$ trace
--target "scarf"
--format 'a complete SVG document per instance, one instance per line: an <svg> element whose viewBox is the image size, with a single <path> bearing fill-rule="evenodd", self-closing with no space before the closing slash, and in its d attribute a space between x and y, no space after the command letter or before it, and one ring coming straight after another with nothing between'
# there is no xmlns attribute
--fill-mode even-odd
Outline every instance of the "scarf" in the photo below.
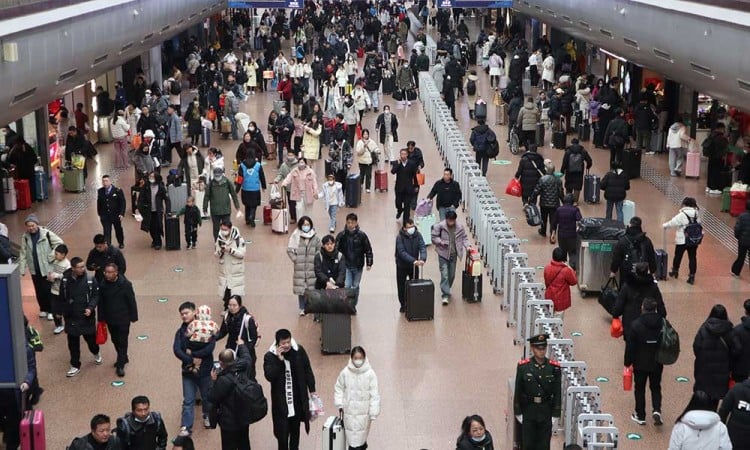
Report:
<svg viewBox="0 0 750 450"><path fill-rule="evenodd" d="M285 359L284 361L285 369L285 396L287 404L288 413L287 417L295 417L294 400L293 385L291 369L291 365L289 361Z"/></svg>

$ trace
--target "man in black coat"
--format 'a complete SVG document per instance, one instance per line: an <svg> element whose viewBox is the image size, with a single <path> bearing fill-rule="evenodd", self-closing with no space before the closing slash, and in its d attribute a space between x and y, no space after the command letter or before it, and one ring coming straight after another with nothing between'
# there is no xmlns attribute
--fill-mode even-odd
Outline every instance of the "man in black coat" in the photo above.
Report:
<svg viewBox="0 0 750 450"><path fill-rule="evenodd" d="M648 102L648 98L646 94L642 92L639 103L634 107L634 126L636 133L636 149L646 152L650 145L652 130L656 128L657 116L653 108Z"/></svg>
<svg viewBox="0 0 750 450"><path fill-rule="evenodd" d="M290 331L285 329L278 329L275 334L275 340L269 350L264 357L264 374L271 386L271 392L273 431L278 443L279 450L299 450L300 427L301 423L305 423L305 432L309 433L310 421L309 396L316 396L315 377L307 354L304 348L293 340Z"/></svg>
<svg viewBox="0 0 750 450"><path fill-rule="evenodd" d="M394 143L398 142L398 120L395 114L391 113L390 106L386 105L383 107L383 111L377 118L375 127L377 131L380 144L383 145L383 149L385 156L385 162L393 161L397 158L394 152Z"/></svg>
<svg viewBox="0 0 750 450"><path fill-rule="evenodd" d="M430 201L437 196L436 204L439 214L439 221L445 220L445 215L447 211L451 209L455 210L459 206L462 199L460 184L453 179L453 172L451 168L446 167L443 173L443 177L435 182L427 197Z"/></svg>
<svg viewBox="0 0 750 450"><path fill-rule="evenodd" d="M359 286L365 265L369 272L373 264L373 252L371 243L366 233L360 230L358 223L358 216L354 213L349 213L346 217L346 228L336 236L336 248L344 257L346 269L345 288L355 289L357 294L354 303L355 309L358 302Z"/></svg>
<svg viewBox="0 0 750 450"><path fill-rule="evenodd" d="M613 317L620 317L622 321L624 332L624 339L627 339L631 331L632 325L642 312L642 304L646 298L653 299L657 305L657 311L661 317L666 317L667 314L663 298L658 286L651 273L649 273L647 263L643 262L636 264L635 274L630 277L627 283L621 286L612 313Z"/></svg>
<svg viewBox="0 0 750 450"><path fill-rule="evenodd" d="M102 187L97 190L97 214L103 227L103 232L106 242L111 244L112 227L114 226L116 236L120 249L124 248L124 235L121 221L125 214L126 206L126 201L125 196L122 190L112 184L109 175L102 175Z"/></svg>
<svg viewBox="0 0 750 450"><path fill-rule="evenodd" d="M611 169L602 179L600 185L600 190L604 191L604 197L606 201L606 209L605 218L612 219L613 208L616 212L617 218L621 223L624 221L623 210L623 202L627 196L627 192L630 188L629 177L621 167L621 163L616 161L612 165Z"/></svg>
<svg viewBox="0 0 750 450"><path fill-rule="evenodd" d="M615 162L623 163L623 153L625 145L629 142L628 126L624 118L624 114L623 110L618 108L615 112L615 118L606 126L604 137L604 143L609 147L610 153L610 167L613 167Z"/></svg>
<svg viewBox="0 0 750 450"><path fill-rule="evenodd" d="M403 216L403 220L404 226L410 217L411 206L414 198L418 195L419 187L416 178L419 168L413 161L408 159L408 149L400 149L400 160L392 162L391 173L396 175L395 185L394 189L395 193L395 203L397 211L396 218L397 220Z"/></svg>
<svg viewBox="0 0 750 450"><path fill-rule="evenodd" d="M749 378L750 372L750 299L744 300L744 315L741 319L741 323L735 326L733 331L735 338L741 343L741 356L735 359L732 366L732 376L736 383L740 383Z"/></svg>
<svg viewBox="0 0 750 450"><path fill-rule="evenodd" d="M209 400L217 414L217 420L221 433L222 448L231 449L250 449L249 436L249 426L245 420L247 405L242 404L242 399L237 393L237 377L247 377L247 371L252 362L249 350L240 337L236 353L230 349L223 350L219 356L220 369L211 371L212 384L209 393Z"/></svg>
<svg viewBox="0 0 750 450"><path fill-rule="evenodd" d="M635 411L630 418L639 425L645 425L645 387L648 380L651 393L653 410L652 415L655 425L662 425L661 408L662 399L661 388L661 381L663 369L663 365L657 362L656 357L660 340L663 317L657 310L657 301L651 298L644 298L642 305L642 314L633 322L631 331L626 339L626 346L624 358L624 367L633 366L635 405Z"/></svg>
<svg viewBox="0 0 750 450"><path fill-rule="evenodd" d="M96 308L99 302L99 289L96 279L87 277L84 261L79 257L73 257L71 261L71 268L65 271L60 285L60 298L64 305L63 313L71 366L66 375L68 377L73 377L79 374L81 365L80 358L80 337L84 338L90 352L94 355L96 364L101 366L102 362L99 345L96 344Z"/></svg>
<svg viewBox="0 0 750 450"><path fill-rule="evenodd" d="M111 262L106 264L103 270L104 280L100 287L99 319L104 321L107 325L111 340L117 353L117 358L115 365L117 376L121 377L125 376L124 367L129 361L128 356L128 341L130 324L137 322L138 318L137 304L132 284L124 275L120 274L117 264Z"/></svg>
<svg viewBox="0 0 750 450"><path fill-rule="evenodd" d="M648 272L652 274L656 273L657 268L655 252L653 244L642 229L642 219L636 216L631 219L624 236L619 239L613 250L613 257L610 269L610 276L612 279L619 270L620 274L621 285L634 279L633 277L636 273L636 264L639 262L646 262L648 266Z"/></svg>
<svg viewBox="0 0 750 450"><path fill-rule="evenodd" d="M150 410L150 401L148 397L140 395L135 397L131 401L131 412L127 413L122 417L117 419L117 436L119 439L123 450L165 450L167 446L168 436L164 422L160 413Z"/></svg>
<svg viewBox="0 0 750 450"><path fill-rule="evenodd" d="M734 277L739 277L742 269L745 263L748 252L750 252L750 201L746 201L746 210L738 217L734 227L734 236L737 240L738 252L738 256L732 266L731 271Z"/></svg>
<svg viewBox="0 0 750 450"><path fill-rule="evenodd" d="M721 419L726 425L733 449L745 449L750 448L750 380L746 380L735 385L727 394L723 400L719 409L718 413Z"/></svg>
<svg viewBox="0 0 750 450"><path fill-rule="evenodd" d="M86 262L86 266L87 270L94 271L97 282L102 283L104 279L104 269L107 264L114 263L118 268L119 273L124 275L126 270L126 261L121 251L108 243L103 234L96 234L93 239L94 247L89 253Z"/></svg>
<svg viewBox="0 0 750 450"><path fill-rule="evenodd" d="M541 177L544 176L544 158L537 152L537 148L535 144L530 144L527 151L523 154L519 162L518 168L514 177L520 181L522 188L522 201L524 205L528 204L532 195L533 191Z"/></svg>

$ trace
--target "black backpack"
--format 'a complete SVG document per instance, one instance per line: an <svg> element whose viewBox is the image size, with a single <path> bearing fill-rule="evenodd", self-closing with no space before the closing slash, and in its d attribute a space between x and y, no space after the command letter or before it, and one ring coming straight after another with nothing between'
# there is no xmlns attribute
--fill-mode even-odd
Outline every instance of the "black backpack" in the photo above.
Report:
<svg viewBox="0 0 750 450"><path fill-rule="evenodd" d="M628 244L623 261L622 266L627 270L634 274L635 272L635 265L640 262L644 262L643 241L633 242L629 237L625 236L624 238Z"/></svg>
<svg viewBox="0 0 750 450"><path fill-rule="evenodd" d="M683 212L688 219L689 223L685 226L683 231L685 236L685 245L689 247L695 247L701 244L703 237L703 228L701 224L697 221L697 217L691 218L687 213Z"/></svg>
<svg viewBox="0 0 750 450"><path fill-rule="evenodd" d="M246 426L257 422L263 419L268 413L268 404L263 392L261 385L254 380L250 378L244 373L234 373L235 387L234 393L235 397L235 405L239 423L243 426Z"/></svg>
<svg viewBox="0 0 750 450"><path fill-rule="evenodd" d="M172 95L179 95L181 92L181 83L173 79L170 83L169 88L171 96Z"/></svg>
<svg viewBox="0 0 750 450"><path fill-rule="evenodd" d="M477 89L476 82L473 80L468 80L467 82L466 89L467 95L468 95L472 96L476 94L476 87Z"/></svg>
<svg viewBox="0 0 750 450"><path fill-rule="evenodd" d="M488 133L486 139L486 150L485 152L488 158L494 158L498 156L499 152L499 144L495 134L492 130L488 130Z"/></svg>
<svg viewBox="0 0 750 450"><path fill-rule="evenodd" d="M680 351L680 346L679 335L669 322L664 318L663 320L656 357L656 360L659 364L668 365L674 364L678 359Z"/></svg>
<svg viewBox="0 0 750 450"><path fill-rule="evenodd" d="M584 160L582 152L571 152L569 156L567 171L569 173L583 173L584 169Z"/></svg>

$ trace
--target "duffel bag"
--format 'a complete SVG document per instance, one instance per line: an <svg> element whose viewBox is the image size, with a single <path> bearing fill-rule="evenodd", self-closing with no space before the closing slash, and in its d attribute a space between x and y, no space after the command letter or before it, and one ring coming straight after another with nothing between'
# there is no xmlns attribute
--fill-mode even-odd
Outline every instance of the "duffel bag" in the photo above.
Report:
<svg viewBox="0 0 750 450"><path fill-rule="evenodd" d="M309 289L305 291L305 313L324 314L355 314L354 303L356 296L356 290L343 288L336 289Z"/></svg>

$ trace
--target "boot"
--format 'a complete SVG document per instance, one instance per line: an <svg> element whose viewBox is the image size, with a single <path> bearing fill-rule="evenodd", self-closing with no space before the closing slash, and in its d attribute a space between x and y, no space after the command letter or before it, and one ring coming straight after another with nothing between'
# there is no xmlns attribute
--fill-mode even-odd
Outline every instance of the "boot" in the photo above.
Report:
<svg viewBox="0 0 750 450"><path fill-rule="evenodd" d="M676 279L678 278L678 271L673 269L669 272L669 276Z"/></svg>
<svg viewBox="0 0 750 450"><path fill-rule="evenodd" d="M475 119L474 115L474 111L473 110L469 110L470 118L470 119L474 120Z"/></svg>
<svg viewBox="0 0 750 450"><path fill-rule="evenodd" d="M694 284L695 276L694 274L690 274L687 280L687 283L692 285Z"/></svg>

